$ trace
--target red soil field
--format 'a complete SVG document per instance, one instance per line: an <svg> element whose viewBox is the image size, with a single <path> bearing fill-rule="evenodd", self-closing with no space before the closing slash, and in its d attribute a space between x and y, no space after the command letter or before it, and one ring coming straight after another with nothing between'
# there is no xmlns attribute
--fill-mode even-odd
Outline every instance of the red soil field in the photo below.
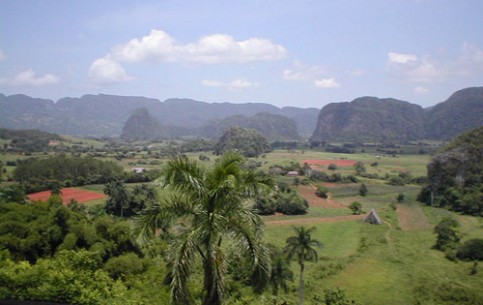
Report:
<svg viewBox="0 0 483 305"><path fill-rule="evenodd" d="M63 200L63 204L68 204L72 198L80 203L83 203L94 200L98 199L102 199L108 197L104 194L75 188L64 188L61 190L62 194L61 195ZM27 195L27 198L32 201L36 201L40 200L45 201L50 197L51 193L50 191L44 191Z"/></svg>
<svg viewBox="0 0 483 305"><path fill-rule="evenodd" d="M302 161L303 164L306 163L310 166L312 165L317 166L327 166L331 164L334 164L341 167L345 167L354 166L357 162L358 161L343 159L339 159L341 160L306 160Z"/></svg>
<svg viewBox="0 0 483 305"><path fill-rule="evenodd" d="M297 188L299 192L308 202L311 207L335 208L341 209L345 209L348 208L344 205L336 202L332 200L330 192L327 199L322 198L318 197L315 193L316 192L316 188L312 186L298 186Z"/></svg>

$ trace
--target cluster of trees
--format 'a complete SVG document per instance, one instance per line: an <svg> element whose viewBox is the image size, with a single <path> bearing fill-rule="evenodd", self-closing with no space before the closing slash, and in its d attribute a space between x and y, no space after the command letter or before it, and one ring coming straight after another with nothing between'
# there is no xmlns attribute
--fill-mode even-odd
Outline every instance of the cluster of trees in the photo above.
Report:
<svg viewBox="0 0 483 305"><path fill-rule="evenodd" d="M64 139L58 135L45 132L38 130L15 130L0 128L0 139L10 140L10 143L4 145L4 148L9 148L9 150L23 152L45 151L49 150L49 143L52 141L61 141Z"/></svg>
<svg viewBox="0 0 483 305"><path fill-rule="evenodd" d="M447 258L454 260L458 259L469 261L483 261L483 238L477 238L468 240L461 245L461 234L459 231L460 225L458 221L451 217L446 217L439 222L434 228L434 232L437 236L435 245L432 248L445 252Z"/></svg>
<svg viewBox="0 0 483 305"><path fill-rule="evenodd" d="M428 182L419 195L419 200L433 206L444 207L467 214L483 217L483 126L464 133L456 138L433 157L432 161L428 165Z"/></svg>
<svg viewBox="0 0 483 305"><path fill-rule="evenodd" d="M33 158L27 159L18 163L13 175L15 180L24 186L27 192L31 192L49 189L53 181L59 181L66 186L78 186L86 184L100 184L105 183L111 179L122 175L123 171L121 167L112 161L103 161L88 157L86 158L69 156L63 154L41 159Z"/></svg>
<svg viewBox="0 0 483 305"><path fill-rule="evenodd" d="M308 209L308 202L296 191L291 188L287 183L279 182L275 191L268 194L258 196L255 201L254 208L259 215L271 215L277 212L287 215L298 215L305 214Z"/></svg>
<svg viewBox="0 0 483 305"><path fill-rule="evenodd" d="M215 154L220 155L226 152L233 151L237 151L246 157L256 157L266 152L270 151L270 147L266 138L264 137L254 129L248 129L237 127L232 127L225 132L220 138L214 149Z"/></svg>
<svg viewBox="0 0 483 305"><path fill-rule="evenodd" d="M104 188L104 193L109 196L105 208L107 213L121 217L137 215L148 206L154 203L157 199L157 192L151 185L145 184L136 185L130 192L125 186L123 181L119 179L113 179L107 183Z"/></svg>

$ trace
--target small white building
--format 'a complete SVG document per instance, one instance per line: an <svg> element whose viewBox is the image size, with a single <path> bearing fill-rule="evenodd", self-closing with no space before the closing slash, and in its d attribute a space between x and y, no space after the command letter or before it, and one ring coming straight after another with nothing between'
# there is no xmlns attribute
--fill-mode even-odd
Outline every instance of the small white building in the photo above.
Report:
<svg viewBox="0 0 483 305"><path fill-rule="evenodd" d="M139 167L136 167L132 168L132 171L135 173L143 173L147 170L145 168Z"/></svg>

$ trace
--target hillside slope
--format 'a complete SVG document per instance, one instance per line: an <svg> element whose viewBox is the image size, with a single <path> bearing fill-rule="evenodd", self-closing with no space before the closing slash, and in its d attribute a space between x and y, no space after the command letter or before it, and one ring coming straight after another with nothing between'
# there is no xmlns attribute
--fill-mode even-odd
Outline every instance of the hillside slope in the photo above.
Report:
<svg viewBox="0 0 483 305"><path fill-rule="evenodd" d="M474 87L460 90L451 95L447 100L431 108L426 114L426 128L428 138L437 139L450 139L464 131L476 127L483 126L483 87Z"/></svg>
<svg viewBox="0 0 483 305"><path fill-rule="evenodd" d="M232 127L237 127L253 129L257 131L270 141L294 141L299 140L299 136L296 123L294 120L284 116L266 112L261 112L249 117L242 115L231 116L219 121L213 121L201 128L199 135L203 137L212 138L219 138L224 132Z"/></svg>
<svg viewBox="0 0 483 305"><path fill-rule="evenodd" d="M367 141L371 142L388 141L401 141L421 139L425 137L424 122L424 115L423 108L417 105L394 99L381 99L373 97L363 97L350 102L328 104L320 112L317 125L312 137L314 141Z"/></svg>

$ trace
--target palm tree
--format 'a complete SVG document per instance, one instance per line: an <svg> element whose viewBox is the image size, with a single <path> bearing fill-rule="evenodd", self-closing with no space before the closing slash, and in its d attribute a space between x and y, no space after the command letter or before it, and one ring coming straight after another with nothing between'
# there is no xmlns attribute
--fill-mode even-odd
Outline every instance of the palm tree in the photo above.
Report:
<svg viewBox="0 0 483 305"><path fill-rule="evenodd" d="M133 188L132 193L131 201L130 205L134 213L137 213L145 208L148 204L148 203L156 201L157 197L157 193L153 186L146 184L140 184L142 185L137 185Z"/></svg>
<svg viewBox="0 0 483 305"><path fill-rule="evenodd" d="M271 250L271 270L270 283L274 295L278 295L279 289L281 289L286 293L288 290L288 281L293 282L293 273L290 269L290 262L287 258L278 248L273 247L269 250Z"/></svg>
<svg viewBox="0 0 483 305"><path fill-rule="evenodd" d="M178 157L169 161L161 179L161 184L172 192L165 196L162 203L154 204L144 210L137 223L137 231L143 238L152 237L157 225L171 234L167 255L170 271L167 280L171 289L171 297L174 304L191 304L192 300L188 287L188 281L195 260L200 258L204 275L203 284L203 304L217 305L222 303L225 297L225 280L224 275L229 257L226 256L224 244L231 242L250 260L253 288L260 290L267 284L270 273L270 261L268 251L263 242L263 223L261 218L245 205L247 198L253 198L262 188L271 186L271 179L261 178L252 172L241 169L243 158L237 154L227 154L217 161L212 169L206 170L197 162L184 157Z"/></svg>
<svg viewBox="0 0 483 305"><path fill-rule="evenodd" d="M299 305L303 305L303 274L305 265L305 261L318 261L318 256L316 248L322 247L322 244L318 241L311 238L311 233L316 229L313 227L308 229L302 226L299 227L294 227L295 235L287 238L286 243L285 252L287 255L288 259L295 259L300 266L300 273L298 294L299 298Z"/></svg>
<svg viewBox="0 0 483 305"><path fill-rule="evenodd" d="M123 216L123 211L129 200L127 191L122 181L117 179L114 179L107 183L104 188L104 193L109 196L107 203L107 207L106 205L107 210L112 212L119 211L122 218Z"/></svg>

